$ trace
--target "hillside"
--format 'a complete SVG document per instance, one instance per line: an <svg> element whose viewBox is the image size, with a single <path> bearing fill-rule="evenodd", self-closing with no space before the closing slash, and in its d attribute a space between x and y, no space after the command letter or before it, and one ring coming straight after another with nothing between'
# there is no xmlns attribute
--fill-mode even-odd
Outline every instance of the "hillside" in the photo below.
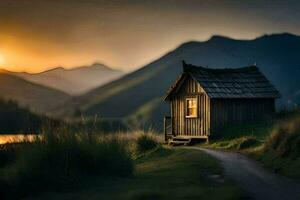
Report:
<svg viewBox="0 0 300 200"><path fill-rule="evenodd" d="M42 125L42 121L46 119L45 117L42 117L32 113L27 109L19 107L17 103L10 101L4 101L0 98L0 134L8 134L17 133L19 134L23 132L28 133L35 133L40 129Z"/></svg>
<svg viewBox="0 0 300 200"><path fill-rule="evenodd" d="M21 106L30 108L31 111L42 113L47 113L55 108L70 98L70 96L60 91L29 82L21 78L8 74L2 70L0 73L0 98L9 99L16 101Z"/></svg>
<svg viewBox="0 0 300 200"><path fill-rule="evenodd" d="M93 65L89 66L75 67L77 68L67 69L60 67L45 71L40 73L32 74L24 72L22 73L12 73L15 75L25 79L31 82L46 86L52 88L57 89L69 94L74 95L79 95L90 90L102 85L123 75L123 72L116 70L110 68L101 64L95 63Z"/></svg>
<svg viewBox="0 0 300 200"><path fill-rule="evenodd" d="M292 105L299 102L300 76L300 38L299 36L284 33L284 34L267 35L251 40L237 40L220 36L214 36L207 41L201 42L188 42L181 45L179 47L151 63L128 75L85 94L68 103L64 110L63 115L74 115L75 110L89 116L96 115L111 118L122 118L126 117L131 120L143 125L150 122L155 128L162 129L163 115L168 115L169 109L166 103L162 103L162 98L169 87L176 79L182 70L182 62L183 58L187 63L218 68L223 67L240 67L256 64L272 83L278 88L282 95L279 104Z"/></svg>

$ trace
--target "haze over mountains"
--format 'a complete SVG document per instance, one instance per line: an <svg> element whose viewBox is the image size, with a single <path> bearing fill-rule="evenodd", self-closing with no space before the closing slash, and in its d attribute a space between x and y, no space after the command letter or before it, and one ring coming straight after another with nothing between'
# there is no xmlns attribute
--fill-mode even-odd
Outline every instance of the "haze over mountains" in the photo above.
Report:
<svg viewBox="0 0 300 200"><path fill-rule="evenodd" d="M48 113L71 97L67 94L58 90L53 89L33 83L25 80L19 77L9 74L9 71L0 70L0 98L3 99L16 101L19 105L23 107L28 107L32 111L39 113Z"/></svg>
<svg viewBox="0 0 300 200"><path fill-rule="evenodd" d="M59 67L39 73L32 74L24 72L23 73L11 72L12 74L20 77L31 82L46 86L52 88L60 90L71 95L79 95L104 84L117 78L123 75L124 73L118 70L112 69L104 65L97 63L95 63L90 66L83 66L70 69L66 69L62 67Z"/></svg>
<svg viewBox="0 0 300 200"><path fill-rule="evenodd" d="M300 103L300 59L300 37L295 35L285 33L283 34L266 35L252 40L237 40L221 36L214 36L207 41L201 42L188 42L181 45L179 47L144 67L117 80L95 89L70 101L59 111L62 116L68 115L71 116L78 110L83 114L89 116L97 115L102 117L111 118L125 118L132 123L144 124L154 124L154 128L162 129L163 115L168 115L169 111L167 104L161 101L166 91L179 75L182 70L182 60L195 65L219 68L227 67L230 68L241 67L256 64L272 83L278 88L282 95L279 104L284 105L292 105Z"/></svg>
<svg viewBox="0 0 300 200"><path fill-rule="evenodd" d="M282 98L278 102L279 106L293 106L300 103L300 37L295 35L285 33L281 34L266 35L252 40L237 40L221 36L214 36L206 42L187 42L153 62L129 74L122 76L122 72L110 69L100 64L68 70L61 68L57 68L36 74L18 73L9 72L4 70L0 71L0 97L17 101L21 106L25 106L36 112L51 114L60 117L74 117L82 115L91 116L96 115L103 118L111 119L111 118L124 120L130 124L139 126L143 128L150 125L157 129L162 129L163 116L169 115L169 106L162 101L166 91L173 83L182 71L182 60L195 65L219 68L241 67L256 64L260 69L282 94Z"/></svg>

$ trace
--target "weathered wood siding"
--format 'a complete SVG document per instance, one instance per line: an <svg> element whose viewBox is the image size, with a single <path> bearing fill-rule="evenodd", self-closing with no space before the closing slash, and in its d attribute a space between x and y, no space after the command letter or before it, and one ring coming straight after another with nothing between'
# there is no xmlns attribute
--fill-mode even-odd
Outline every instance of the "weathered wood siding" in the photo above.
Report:
<svg viewBox="0 0 300 200"><path fill-rule="evenodd" d="M197 136L204 136L209 135L210 131L210 102L208 97L205 93L202 87L197 82L190 78L187 78L182 85L180 89L176 95L172 97L171 104L171 110L172 122L173 126L172 127L174 135ZM197 106L197 118L186 118L186 99L191 97L196 98L198 103Z"/></svg>
<svg viewBox="0 0 300 200"><path fill-rule="evenodd" d="M211 116L210 114L211 122L211 127L212 135L220 135L219 131L223 127L229 125L239 124L244 122L255 121L274 117L275 111L275 99L259 99L210 99L211 105Z"/></svg>

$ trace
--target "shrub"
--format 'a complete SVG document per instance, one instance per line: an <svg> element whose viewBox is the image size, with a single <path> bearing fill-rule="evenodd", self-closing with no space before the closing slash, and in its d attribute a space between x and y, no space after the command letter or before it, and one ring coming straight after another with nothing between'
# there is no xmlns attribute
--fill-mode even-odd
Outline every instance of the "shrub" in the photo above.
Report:
<svg viewBox="0 0 300 200"><path fill-rule="evenodd" d="M15 164L8 170L7 179L9 183L19 194L24 195L29 191L38 191L52 189L58 190L61 188L71 187L79 183L85 177L93 175L101 175L101 177L110 176L130 176L133 171L133 165L130 154L127 149L124 143L116 137L103 138L92 135L80 134L72 134L65 130L57 130L57 132L44 134L42 139L37 138L35 142L29 145L25 145L23 150L18 153Z"/></svg>
<svg viewBox="0 0 300 200"><path fill-rule="evenodd" d="M260 143L255 137L246 137L242 138L242 139L239 144L238 147L239 150L246 149L254 146Z"/></svg>
<svg viewBox="0 0 300 200"><path fill-rule="evenodd" d="M154 135L148 133L144 133L138 137L136 142L137 150L138 152L142 153L150 150L153 149L159 145L157 144L159 144Z"/></svg>
<svg viewBox="0 0 300 200"><path fill-rule="evenodd" d="M251 136L245 136L243 137L237 138L232 140L228 140L217 142L211 145L214 146L212 147L224 149L241 150L248 149L248 148L259 145L260 143L255 137Z"/></svg>
<svg viewBox="0 0 300 200"><path fill-rule="evenodd" d="M298 117L299 118L289 119L291 120L281 122L278 126L274 128L271 134L267 139L265 145L265 151L270 151L281 157L286 156L292 156L298 157L300 154L300 118Z"/></svg>

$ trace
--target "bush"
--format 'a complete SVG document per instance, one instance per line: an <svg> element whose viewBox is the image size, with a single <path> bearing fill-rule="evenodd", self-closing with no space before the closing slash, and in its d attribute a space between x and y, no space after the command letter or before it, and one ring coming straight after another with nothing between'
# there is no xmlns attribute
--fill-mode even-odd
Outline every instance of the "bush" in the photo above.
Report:
<svg viewBox="0 0 300 200"><path fill-rule="evenodd" d="M101 177L110 176L130 176L133 171L133 165L131 157L124 143L116 137L103 138L92 135L80 134L72 134L65 130L58 130L57 132L45 134L42 139L38 139L33 143L28 145L24 145L24 149L18 153L15 164L9 168L6 179L11 187L21 195L25 195L29 192L53 189L59 190L61 188L71 187L79 183L85 177L93 175L101 175Z"/></svg>
<svg viewBox="0 0 300 200"><path fill-rule="evenodd" d="M291 119L287 121L281 122L278 126L274 128L271 134L267 139L265 145L265 151L270 151L276 154L277 156L282 157L284 156L299 157L300 153L300 117L292 119Z"/></svg>
<svg viewBox="0 0 300 200"><path fill-rule="evenodd" d="M261 143L254 137L252 136L244 136L246 137L242 137L231 140L227 140L214 143L213 145L212 143L212 147L224 149L241 150L247 149L258 145Z"/></svg>
<svg viewBox="0 0 300 200"><path fill-rule="evenodd" d="M240 142L238 146L239 151L240 150L249 148L257 145L261 143L254 137L244 137Z"/></svg>
<svg viewBox="0 0 300 200"><path fill-rule="evenodd" d="M153 149L158 146L159 143L158 142L155 137L155 136L152 135L148 133L144 133L138 137L137 140L136 144L137 146L137 151L141 153L148 151L152 149Z"/></svg>

